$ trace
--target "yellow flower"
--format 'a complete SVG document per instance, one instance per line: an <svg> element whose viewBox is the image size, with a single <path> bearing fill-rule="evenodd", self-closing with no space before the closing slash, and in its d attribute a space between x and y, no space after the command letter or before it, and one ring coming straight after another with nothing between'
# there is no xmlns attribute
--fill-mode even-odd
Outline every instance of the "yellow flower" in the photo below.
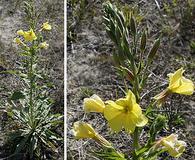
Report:
<svg viewBox="0 0 195 160"><path fill-rule="evenodd" d="M45 30L51 30L52 29L51 25L47 22L45 22L44 24L43 22L42 29Z"/></svg>
<svg viewBox="0 0 195 160"><path fill-rule="evenodd" d="M24 42L22 42L20 38L16 38L15 37L14 42L19 45L24 45L22 46L26 47L27 50L30 48L28 47L27 46Z"/></svg>
<svg viewBox="0 0 195 160"><path fill-rule="evenodd" d="M104 102L102 101L100 97L94 94L94 95L89 98L85 98L84 101L84 108L85 112L98 112L103 113L105 106Z"/></svg>
<svg viewBox="0 0 195 160"><path fill-rule="evenodd" d="M24 31L22 30L18 30L17 33L18 35L23 36L24 35Z"/></svg>
<svg viewBox="0 0 195 160"><path fill-rule="evenodd" d="M123 128L125 128L126 131L130 133L134 132L136 126L139 127L145 126L148 121L148 120L142 113L141 107L136 103L136 99L134 94L129 90L126 96L126 98L121 98L116 101L117 102L112 101L108 101L104 110L104 115L106 119L107 119L112 130L118 132Z"/></svg>
<svg viewBox="0 0 195 160"><path fill-rule="evenodd" d="M183 77L183 74L185 70L182 69L184 68L182 68L178 69L175 73L172 73L168 74L169 78L169 84L168 89L173 93L175 93L187 95L192 95L194 90L194 85L192 81Z"/></svg>
<svg viewBox="0 0 195 160"><path fill-rule="evenodd" d="M82 122L75 122L74 125L73 129L74 135L76 139L85 138L94 138L96 136L96 132L95 131L90 124L89 124Z"/></svg>
<svg viewBox="0 0 195 160"><path fill-rule="evenodd" d="M192 81L183 77L183 74L185 70L182 69L184 68L181 68L176 71L176 72L168 74L169 80L169 86L163 91L159 94L154 97L157 101L159 106L161 106L164 101L165 101L166 97L170 95L172 93L176 93L186 95L192 95L194 91L194 85Z"/></svg>
<svg viewBox="0 0 195 160"><path fill-rule="evenodd" d="M48 42L43 42L41 43L40 43L39 47L43 49L47 49L49 46L50 45L46 43Z"/></svg>
<svg viewBox="0 0 195 160"><path fill-rule="evenodd" d="M37 38L33 30L34 29L30 29L29 31L24 32L23 36L24 36L25 41L29 41L32 42L32 41L37 39Z"/></svg>
<svg viewBox="0 0 195 160"><path fill-rule="evenodd" d="M23 43L20 38L16 38L15 37L14 42L19 45L22 44L23 44Z"/></svg>
<svg viewBox="0 0 195 160"><path fill-rule="evenodd" d="M95 140L97 142L106 147L107 147L111 148L112 146L107 140L97 133L96 132L90 124L83 122L77 121L79 122L75 122L73 128L73 133L76 139L91 138Z"/></svg>
<svg viewBox="0 0 195 160"><path fill-rule="evenodd" d="M29 31L18 30L17 33L19 35L24 37L25 41L32 41L37 39L37 38L33 30L34 29L30 29Z"/></svg>
<svg viewBox="0 0 195 160"><path fill-rule="evenodd" d="M186 143L183 141L178 140L178 135L174 134L172 134L168 136L161 139L159 144L162 145L164 150L168 151L169 154L173 157L177 157L181 156L181 154L185 151Z"/></svg>

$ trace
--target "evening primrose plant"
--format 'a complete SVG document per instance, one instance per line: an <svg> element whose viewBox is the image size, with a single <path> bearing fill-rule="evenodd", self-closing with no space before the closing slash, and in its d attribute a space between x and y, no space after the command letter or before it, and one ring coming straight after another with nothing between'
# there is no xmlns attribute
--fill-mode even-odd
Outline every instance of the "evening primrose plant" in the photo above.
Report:
<svg viewBox="0 0 195 160"><path fill-rule="evenodd" d="M115 51L113 54L114 63L118 73L124 82L124 88L125 96L116 100L102 100L99 96L95 94L88 98L84 98L84 111L89 114L92 112L102 114L109 126L112 132L120 134L123 129L129 134L132 141L132 148L128 155L119 152L114 148L113 144L98 134L89 123L79 121L74 123L73 134L76 139L84 139L88 138L94 140L103 147L103 151L94 151L95 156L101 159L108 160L114 159L119 160L125 160L129 159L136 160L155 160L165 152L169 153L169 156L179 158L185 150L187 144L183 141L178 139L178 135L174 133L163 137L159 136L160 132L166 129L169 119L159 110L162 109L156 106L162 106L166 101L166 97L172 94L192 95L194 91L194 85L192 81L183 76L184 70L182 67L173 73L168 74L169 82L167 88L160 93L149 100L147 106L141 106L140 103L142 99L141 95L150 74L148 70L152 63L160 45L160 37L156 40L149 51L147 53L147 35L145 31L139 31L135 19L132 14L128 17L125 17L122 11L110 3L104 3L104 14L103 19L107 34L115 45ZM143 132L148 135L144 145L144 143L140 144L140 137ZM144 130L147 125L148 131Z"/></svg>
<svg viewBox="0 0 195 160"><path fill-rule="evenodd" d="M43 25L37 23L33 20L28 20L32 23L29 23L28 29L23 30L23 29L18 30L14 42L17 44L20 51L19 55L21 56L22 60L18 71L11 72L16 74L21 80L22 86L20 90L14 91L9 100L10 107L8 112L11 117L13 121L13 125L15 126L9 135L9 141L13 146L14 152L12 156L15 159L18 155L22 155L21 159L47 159L52 157L54 155L51 153L58 153L59 142L62 142L63 140L60 136L55 130L62 122L62 116L59 114L55 114L51 113L51 107L53 104L53 102L49 95L50 86L45 82L47 82L44 70L39 68L39 54L49 47L49 45L45 39L46 37L42 36L44 32L48 32L53 28L48 22L41 24ZM30 11L32 16L34 12L34 7L30 4L26 3L26 12Z"/></svg>

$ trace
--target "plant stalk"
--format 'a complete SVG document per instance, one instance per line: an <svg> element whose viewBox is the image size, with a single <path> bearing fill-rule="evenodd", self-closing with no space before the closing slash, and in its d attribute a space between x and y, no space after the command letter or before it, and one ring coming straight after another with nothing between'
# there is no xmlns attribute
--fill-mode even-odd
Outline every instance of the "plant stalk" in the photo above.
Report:
<svg viewBox="0 0 195 160"><path fill-rule="evenodd" d="M30 105L30 116L32 127L34 127L34 114L32 113L34 113L33 98L33 89L34 79L33 75L34 75L33 67L34 53L34 49L30 50L31 54L30 55L30 75L29 73L30 77L29 76L30 80L30 97L29 101Z"/></svg>

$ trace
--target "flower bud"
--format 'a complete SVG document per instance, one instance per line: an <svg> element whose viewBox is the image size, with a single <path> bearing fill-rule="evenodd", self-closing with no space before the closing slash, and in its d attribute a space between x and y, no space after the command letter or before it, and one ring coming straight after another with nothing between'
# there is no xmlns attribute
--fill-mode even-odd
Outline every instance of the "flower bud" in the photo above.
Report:
<svg viewBox="0 0 195 160"><path fill-rule="evenodd" d="M145 50L146 44L146 35L145 30L142 35L141 40L140 50L143 51Z"/></svg>
<svg viewBox="0 0 195 160"><path fill-rule="evenodd" d="M19 45L23 43L20 39L21 38L16 38L15 37L14 42Z"/></svg>
<svg viewBox="0 0 195 160"><path fill-rule="evenodd" d="M130 27L131 31L133 34L134 36L136 33L136 26L134 18L131 16L130 23Z"/></svg>
<svg viewBox="0 0 195 160"><path fill-rule="evenodd" d="M43 43L40 43L39 47L43 49L47 49L49 46L50 45L45 42L41 42Z"/></svg>
<svg viewBox="0 0 195 160"><path fill-rule="evenodd" d="M73 128L73 133L76 139L91 138L95 140L97 142L105 147L112 148L112 146L107 140L97 133L96 132L90 124L83 122L77 121L79 122L75 122Z"/></svg>
<svg viewBox="0 0 195 160"><path fill-rule="evenodd" d="M154 44L148 55L148 59L149 63L151 63L154 57L155 56L160 45L160 39L157 39Z"/></svg>
<svg viewBox="0 0 195 160"><path fill-rule="evenodd" d="M22 30L18 30L17 33L18 35L23 36L24 35L24 31Z"/></svg>
<svg viewBox="0 0 195 160"><path fill-rule="evenodd" d="M184 141L178 140L178 135L174 134L172 134L168 136L161 139L159 143L162 147L162 149L167 150L167 151L171 156L176 158L180 156L182 156L180 155L184 152L187 145L186 144Z"/></svg>
<svg viewBox="0 0 195 160"><path fill-rule="evenodd" d="M102 101L100 97L94 94L94 95L89 98L85 98L84 101L84 108L85 112L98 112L103 113L105 106L104 102Z"/></svg>
<svg viewBox="0 0 195 160"><path fill-rule="evenodd" d="M52 29L51 24L50 26L49 22L45 22L45 24L44 22L42 26L41 26L43 30L47 30L48 31Z"/></svg>

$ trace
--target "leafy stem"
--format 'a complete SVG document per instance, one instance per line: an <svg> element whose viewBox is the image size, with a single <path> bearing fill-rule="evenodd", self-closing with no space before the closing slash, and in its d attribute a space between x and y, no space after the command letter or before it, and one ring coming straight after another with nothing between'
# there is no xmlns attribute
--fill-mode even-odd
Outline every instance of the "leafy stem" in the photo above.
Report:
<svg viewBox="0 0 195 160"><path fill-rule="evenodd" d="M29 100L30 108L30 117L32 118L30 118L32 122L32 128L34 128L34 122L33 124L34 120L34 109L33 100L33 96L34 80L34 71L33 67L34 61L34 57L35 51L33 47L32 47L30 51L30 69L29 73L30 85L30 93L29 98L30 96Z"/></svg>

